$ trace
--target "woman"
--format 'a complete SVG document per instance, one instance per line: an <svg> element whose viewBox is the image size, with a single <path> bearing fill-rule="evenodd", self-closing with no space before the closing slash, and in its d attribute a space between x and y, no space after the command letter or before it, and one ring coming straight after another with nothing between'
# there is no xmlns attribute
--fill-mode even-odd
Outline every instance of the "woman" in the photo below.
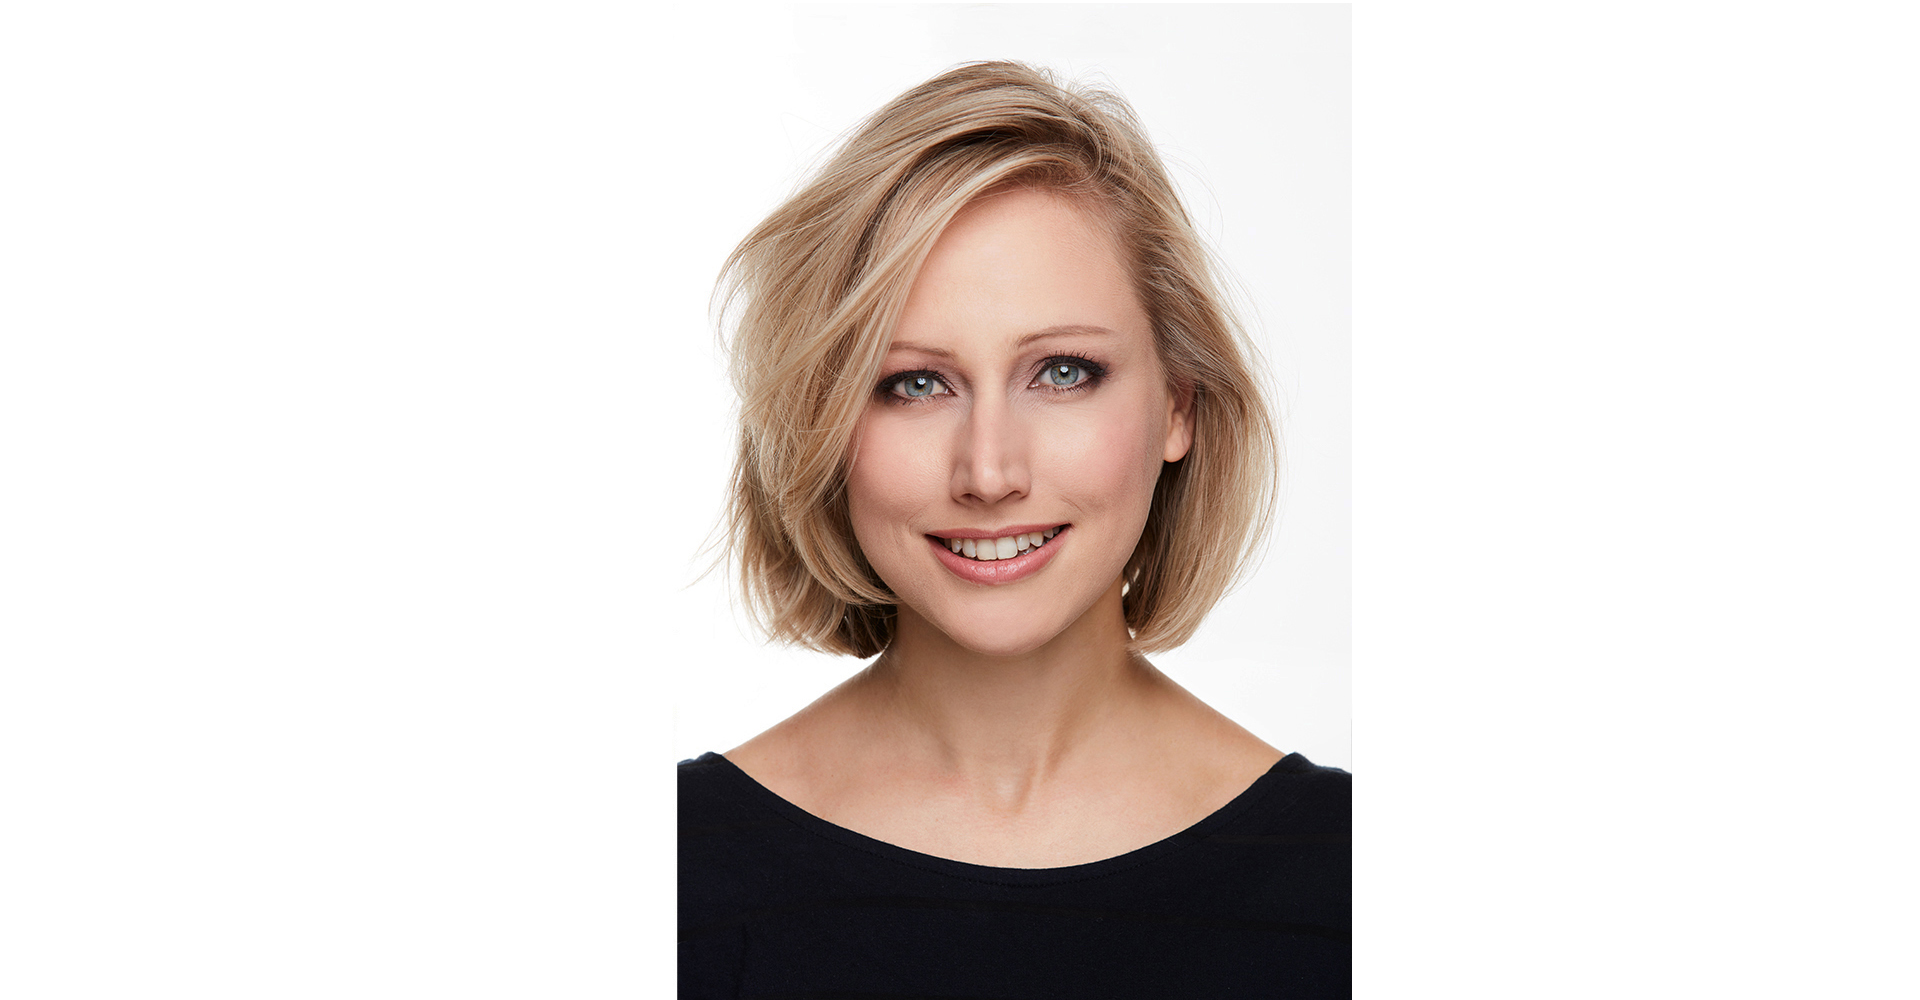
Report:
<svg viewBox="0 0 1920 1000"><path fill-rule="evenodd" d="M731 542L749 604L773 636L826 651L877 658L861 673L746 745L681 764L681 985L683 996L1341 996L1347 989L1348 776L1281 752L1209 708L1152 667L1143 654L1183 643L1240 569L1271 508L1273 433L1245 347L1210 280L1206 258L1152 148L1117 97L1067 89L1024 65L987 63L960 67L906 93L871 117L812 181L748 236L729 261L742 426L730 514Z"/></svg>

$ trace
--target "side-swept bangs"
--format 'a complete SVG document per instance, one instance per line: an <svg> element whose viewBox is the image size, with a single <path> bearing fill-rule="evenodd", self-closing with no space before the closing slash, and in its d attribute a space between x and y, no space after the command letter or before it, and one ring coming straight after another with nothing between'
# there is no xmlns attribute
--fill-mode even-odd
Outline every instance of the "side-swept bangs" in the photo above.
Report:
<svg viewBox="0 0 1920 1000"><path fill-rule="evenodd" d="M1251 346L1219 294L1211 262L1145 134L1124 101L1109 93L1062 86L1042 71L1013 62L963 65L903 94L866 120L810 181L750 233L729 257L721 276L722 317L732 322L731 375L740 395L739 443L726 518L727 546L751 615L771 637L825 651L868 657L886 648L892 637L895 601L856 546L844 478L853 438L914 278L940 232L965 205L988 192L1016 184L1044 187L1081 200L1097 212L1126 251L1171 386L1192 393L1195 438L1187 457L1162 469L1144 534L1126 568L1125 614L1137 648L1151 652L1179 646L1238 577L1272 517L1277 441Z"/></svg>

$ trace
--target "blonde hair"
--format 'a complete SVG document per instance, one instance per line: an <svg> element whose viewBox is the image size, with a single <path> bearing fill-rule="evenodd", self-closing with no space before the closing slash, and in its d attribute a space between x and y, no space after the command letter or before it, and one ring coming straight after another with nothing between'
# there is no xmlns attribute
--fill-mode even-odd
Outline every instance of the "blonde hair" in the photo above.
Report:
<svg viewBox="0 0 1920 1000"><path fill-rule="evenodd" d="M734 318L730 372L741 397L739 444L726 519L727 543L749 611L771 637L825 651L868 657L891 642L896 604L854 542L844 481L851 443L916 272L942 230L961 208L984 193L1013 185L1036 186L1069 195L1096 209L1126 253L1170 386L1192 392L1193 443L1185 458L1162 468L1143 535L1125 568L1124 614L1136 649L1158 651L1181 645L1243 572L1272 517L1278 444L1252 348L1219 293L1210 259L1131 108L1115 94L1059 85L1045 71L1012 62L981 62L951 70L901 95L866 120L810 181L751 232L730 256L721 275L721 316Z"/></svg>

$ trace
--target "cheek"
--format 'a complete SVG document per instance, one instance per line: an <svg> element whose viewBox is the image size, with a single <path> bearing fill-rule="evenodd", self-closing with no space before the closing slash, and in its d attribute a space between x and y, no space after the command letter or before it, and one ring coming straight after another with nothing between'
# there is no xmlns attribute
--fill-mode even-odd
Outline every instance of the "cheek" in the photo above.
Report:
<svg viewBox="0 0 1920 1000"><path fill-rule="evenodd" d="M1064 488L1080 496L1087 505L1115 508L1139 507L1142 512L1149 503L1163 462L1164 430L1139 408L1128 408L1080 428L1079 434L1058 436L1051 463L1059 470L1072 470Z"/></svg>
<svg viewBox="0 0 1920 1000"><path fill-rule="evenodd" d="M847 476L849 509L857 535L865 535L924 507L944 480L939 478L938 458L921 435L917 435L891 421L866 420L856 434L854 457ZM863 546L869 539L860 538Z"/></svg>

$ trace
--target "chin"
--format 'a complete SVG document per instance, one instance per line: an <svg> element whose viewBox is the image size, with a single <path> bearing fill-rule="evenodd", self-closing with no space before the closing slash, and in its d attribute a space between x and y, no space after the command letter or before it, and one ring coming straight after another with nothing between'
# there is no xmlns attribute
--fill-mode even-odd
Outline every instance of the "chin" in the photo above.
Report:
<svg viewBox="0 0 1920 1000"><path fill-rule="evenodd" d="M1062 571L1046 586L1036 577L1011 586L983 588L935 578L935 586L894 590L905 619L918 620L916 625L975 655L998 658L1016 658L1040 652L1069 634L1085 637L1078 625L1098 608L1108 589L1075 586L1088 575L1072 564L1056 563L1041 571L1043 576L1054 570Z"/></svg>
<svg viewBox="0 0 1920 1000"><path fill-rule="evenodd" d="M1019 608L955 608L953 613L930 618L926 621L954 644L970 652L984 656L1010 658L1023 656L1039 651L1071 629L1076 617L1057 609L1048 609L1039 614L1030 604Z"/></svg>
<svg viewBox="0 0 1920 1000"><path fill-rule="evenodd" d="M971 652L986 656L1010 658L1024 656L1042 648L1058 636L1060 630L1043 634L1002 635L984 636L977 631L956 633L946 632L949 639Z"/></svg>

